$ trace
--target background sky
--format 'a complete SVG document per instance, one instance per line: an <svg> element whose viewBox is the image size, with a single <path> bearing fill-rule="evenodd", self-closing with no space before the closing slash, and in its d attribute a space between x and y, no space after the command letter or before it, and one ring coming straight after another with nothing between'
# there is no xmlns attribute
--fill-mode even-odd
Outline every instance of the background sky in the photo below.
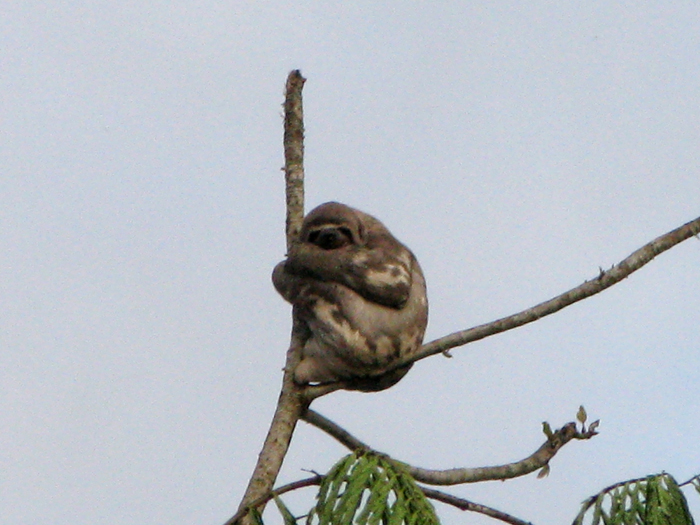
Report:
<svg viewBox="0 0 700 525"><path fill-rule="evenodd" d="M695 2L347 2L70 2L4 2L0 12L0 524L221 524L233 514L247 484L276 404L291 324L290 309L269 283L272 267L284 257L284 196L281 103L288 70L299 68L308 79L305 89L307 208L335 199L376 215L417 254L427 279L432 310L427 340L519 311L590 279L654 238L700 215L700 6ZM317 401L313 407L370 444L407 462L430 468L494 465L525 458L543 442L542 420L557 428L573 419L580 404L601 424L598 438L567 445L552 462L550 476L454 487L451 492L542 525L570 523L583 500L613 482L666 470L682 482L700 471L700 242L691 238L608 291L531 325L423 361L396 387L378 394L338 392ZM306 423L300 423L278 483L306 477L305 468L324 472L346 451ZM439 505L443 523L496 523ZM311 488L288 502L299 515L312 505ZM273 508L268 523L280 523Z"/></svg>

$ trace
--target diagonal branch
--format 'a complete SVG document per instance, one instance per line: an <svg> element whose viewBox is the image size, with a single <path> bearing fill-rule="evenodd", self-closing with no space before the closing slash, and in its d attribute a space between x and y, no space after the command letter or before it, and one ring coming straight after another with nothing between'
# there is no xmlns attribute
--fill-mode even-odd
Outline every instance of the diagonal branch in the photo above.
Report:
<svg viewBox="0 0 700 525"><path fill-rule="evenodd" d="M434 485L452 485L485 481L490 480L503 480L523 476L546 466L562 447L572 440L587 440L596 435L597 423L593 424L587 429L578 430L575 423L571 422L548 435L547 441L536 450L533 454L522 460L504 465L474 468L458 468L443 470L435 470L416 467L386 456L396 463L405 467L412 477L418 481ZM351 450L362 449L372 450L371 448L338 425L315 411L308 409L301 418L308 423L322 430Z"/></svg>
<svg viewBox="0 0 700 525"><path fill-rule="evenodd" d="M334 422L317 412L308 408L301 418L308 423L318 428L334 438L351 451L362 449L372 450L372 448L355 437L343 428Z"/></svg>
<svg viewBox="0 0 700 525"><path fill-rule="evenodd" d="M512 525L532 525L531 523L519 519L496 509L461 498L439 491L425 487L419 487L427 497L443 503L451 505L461 510L477 512L483 514L492 518L501 520Z"/></svg>
<svg viewBox="0 0 700 525"><path fill-rule="evenodd" d="M443 470L432 470L409 466L409 473L418 481L434 485L451 485L467 483L472 483L490 480L503 480L523 476L547 466L549 462L558 452L561 448L573 439L586 440L597 434L595 425L584 431L579 431L575 423L571 422L552 433L548 440L536 450L533 454L522 460L504 465L474 468L458 468Z"/></svg>
<svg viewBox="0 0 700 525"><path fill-rule="evenodd" d="M651 261L660 254L687 239L700 233L700 217L655 239L633 253L618 264L606 271L601 271L597 277L554 298L510 316L442 337L423 346L417 354L397 364L397 368L441 352L530 323L598 293L616 284Z"/></svg>

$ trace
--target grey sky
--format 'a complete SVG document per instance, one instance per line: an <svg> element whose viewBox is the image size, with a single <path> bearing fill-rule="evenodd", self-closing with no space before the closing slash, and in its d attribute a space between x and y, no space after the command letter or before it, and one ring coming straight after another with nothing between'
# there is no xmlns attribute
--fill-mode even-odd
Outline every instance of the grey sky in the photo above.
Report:
<svg viewBox="0 0 700 525"><path fill-rule="evenodd" d="M0 19L0 195L0 524L219 524L233 514L254 464L276 402L290 329L290 309L274 291L268 276L285 254L281 102L288 70L300 67L305 77L307 209L332 198L376 215L418 255L426 275L432 307L428 339L515 312L577 285L653 238L700 215L700 8L696 2L356 2L340 5L310 2L69 2L5 2ZM530 326L422 362L397 386L381 394L334 393L314 407L378 449L424 467L483 466L518 460L542 444L541 421L557 427L573 419L580 403L603 424L596 440L570 444L553 460L550 477L458 487L453 492L543 525L567 523L584 498L615 481L665 470L683 480L700 471L700 351L700 244L692 238L609 291ZM279 482L304 477L303 468L324 471L346 452L329 438L301 423ZM444 523L488 523L439 506ZM312 504L312 491L289 501L299 515Z"/></svg>

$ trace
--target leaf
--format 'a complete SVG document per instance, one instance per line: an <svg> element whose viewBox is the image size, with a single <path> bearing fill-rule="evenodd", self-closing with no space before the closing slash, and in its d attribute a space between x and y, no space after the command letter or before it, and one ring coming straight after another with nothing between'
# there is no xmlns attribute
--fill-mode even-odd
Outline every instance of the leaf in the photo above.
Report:
<svg viewBox="0 0 700 525"><path fill-rule="evenodd" d="M577 420L584 425L587 419L587 414L585 408L581 405L577 413Z"/></svg>
<svg viewBox="0 0 700 525"><path fill-rule="evenodd" d="M650 477L647 486L647 492L646 499L647 503L646 522L649 525L691 525L694 523L689 511L686 499L677 484L674 478L667 474L663 474L658 476Z"/></svg>
<svg viewBox="0 0 700 525"><path fill-rule="evenodd" d="M278 509L284 520L285 525L296 525L297 521L296 519L289 509L277 495L274 495L274 500L276 504Z"/></svg>
<svg viewBox="0 0 700 525"><path fill-rule="evenodd" d="M339 516L334 512L333 517L338 519L338 523L352 523L352 517L355 516L363 500L363 494L366 488L371 486L369 482L371 476L376 465L376 456L372 455L365 455L353 465L352 474L347 478L347 488L335 506L339 512ZM330 523L337 523L333 520L332 519Z"/></svg>
<svg viewBox="0 0 700 525"><path fill-rule="evenodd" d="M340 460L325 477L317 498L317 504L309 513L307 524L330 525L350 524L359 525L377 525L381 524L400 525L415 523L421 525L439 525L439 521L432 506L415 482L405 469L377 454L368 452L356 452Z"/></svg>
<svg viewBox="0 0 700 525"><path fill-rule="evenodd" d="M603 496L598 497L595 503L593 521L593 525L597 525L600 521L603 514L602 506L604 499L604 494Z"/></svg>
<svg viewBox="0 0 700 525"><path fill-rule="evenodd" d="M620 483L607 488L584 502L581 510L574 521L574 525L583 525L589 516L591 525L694 525L693 519L688 509L687 501L674 479L666 473Z"/></svg>
<svg viewBox="0 0 700 525"><path fill-rule="evenodd" d="M324 520L324 516L331 516L333 512L333 508L337 501L341 490L345 490L347 486L346 479L347 473L352 467L355 461L354 455L350 454L344 458L335 465L324 479L317 495L318 504L307 520L310 524L314 513L318 514L320 519L320 523L330 523L326 520Z"/></svg>
<svg viewBox="0 0 700 525"><path fill-rule="evenodd" d="M249 511L249 515L252 519L255 524L256 525L264 525L261 514L257 508L253 508Z"/></svg>
<svg viewBox="0 0 700 525"><path fill-rule="evenodd" d="M547 421L542 422L543 427L543 431L547 438L551 441L554 435L550 425Z"/></svg>

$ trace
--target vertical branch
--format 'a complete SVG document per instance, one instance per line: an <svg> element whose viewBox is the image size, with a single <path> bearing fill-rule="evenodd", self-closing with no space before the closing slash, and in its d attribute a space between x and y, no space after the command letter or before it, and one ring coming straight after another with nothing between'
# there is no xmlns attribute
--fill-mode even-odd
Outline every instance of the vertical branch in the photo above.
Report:
<svg viewBox="0 0 700 525"><path fill-rule="evenodd" d="M293 326L290 347L287 354L282 387L276 410L256 466L238 510L241 511L272 490L286 454L297 422L308 405L302 393L302 389L293 380L293 372L300 359L301 350L306 340L305 328L297 321L297 316L293 314ZM284 135L286 197L287 206L286 229L288 249L297 238L300 231L304 212L304 195L303 144L304 134L302 98L301 94L305 80L297 69L289 74L287 81L284 106L285 112ZM245 525L252 525L252 519L246 515L240 522ZM225 525L234 525L233 517Z"/></svg>
<svg viewBox="0 0 700 525"><path fill-rule="evenodd" d="M287 248L297 239L300 232L304 214L304 169L303 165L304 147L304 133L302 91L306 79L302 77L299 70L295 70L289 73L286 86L284 133L285 172L287 213L286 222Z"/></svg>

